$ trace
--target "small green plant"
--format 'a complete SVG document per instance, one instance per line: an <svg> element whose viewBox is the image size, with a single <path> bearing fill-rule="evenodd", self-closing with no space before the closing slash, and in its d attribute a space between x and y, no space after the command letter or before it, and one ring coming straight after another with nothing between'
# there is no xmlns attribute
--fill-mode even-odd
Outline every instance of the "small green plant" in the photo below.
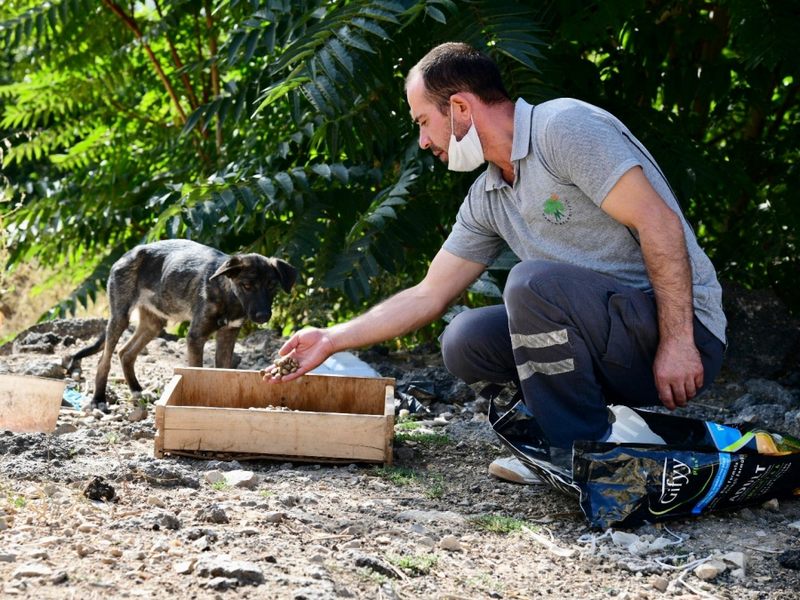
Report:
<svg viewBox="0 0 800 600"><path fill-rule="evenodd" d="M397 433L395 435L395 440L400 441L411 441L422 445L442 447L443 446L450 445L452 442L451 438L445 434L425 433L412 431L407 433L403 432Z"/></svg>
<svg viewBox="0 0 800 600"><path fill-rule="evenodd" d="M423 555L403 556L397 556L391 555L387 557L390 562L404 571L414 576L427 575L438 562L438 557L434 554L421 554Z"/></svg>
<svg viewBox="0 0 800 600"><path fill-rule="evenodd" d="M435 474L428 477L429 482L425 494L429 499L439 499L443 497L445 489L443 477L439 474Z"/></svg>
<svg viewBox="0 0 800 600"><path fill-rule="evenodd" d="M404 431L412 431L418 429L422 426L422 422L404 419L398 421L395 425L395 430Z"/></svg>
<svg viewBox="0 0 800 600"><path fill-rule="evenodd" d="M495 533L507 534L522 529L523 526L535 530L539 528L523 520L510 517L495 515L482 515L468 520L472 525L479 529Z"/></svg>
<svg viewBox="0 0 800 600"><path fill-rule="evenodd" d="M420 481L420 477L414 470L403 467L376 467L373 472L380 477L388 480L394 484L399 486L410 485L413 483Z"/></svg>
<svg viewBox="0 0 800 600"><path fill-rule="evenodd" d="M10 496L6 499L10 505L17 509L23 509L26 505L26 498L22 496L14 496Z"/></svg>
<svg viewBox="0 0 800 600"><path fill-rule="evenodd" d="M217 491L222 491L226 490L230 487L227 482L226 480L222 479L211 484L212 489L213 489Z"/></svg>
<svg viewBox="0 0 800 600"><path fill-rule="evenodd" d="M275 492L274 492L270 490L260 490L258 493L261 497L265 498L269 498L275 496Z"/></svg>
<svg viewBox="0 0 800 600"><path fill-rule="evenodd" d="M108 445L114 445L118 443L120 439L118 434L114 432L109 432L106 436L106 441Z"/></svg>
<svg viewBox="0 0 800 600"><path fill-rule="evenodd" d="M376 572L370 569L362 567L356 570L357 573L366 580L379 586L382 586L389 581L389 578L385 575Z"/></svg>

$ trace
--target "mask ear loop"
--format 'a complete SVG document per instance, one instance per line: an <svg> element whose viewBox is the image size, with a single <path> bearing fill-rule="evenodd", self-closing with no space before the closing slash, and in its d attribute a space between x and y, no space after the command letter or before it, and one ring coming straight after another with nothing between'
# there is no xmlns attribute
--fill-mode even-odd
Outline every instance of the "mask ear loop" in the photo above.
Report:
<svg viewBox="0 0 800 600"><path fill-rule="evenodd" d="M455 133L454 126L453 112L454 112L452 108L450 108L451 131L451 136L455 138L457 142L460 142L457 137ZM471 115L471 128L474 124L474 121ZM463 138L465 136L462 136L462 140Z"/></svg>

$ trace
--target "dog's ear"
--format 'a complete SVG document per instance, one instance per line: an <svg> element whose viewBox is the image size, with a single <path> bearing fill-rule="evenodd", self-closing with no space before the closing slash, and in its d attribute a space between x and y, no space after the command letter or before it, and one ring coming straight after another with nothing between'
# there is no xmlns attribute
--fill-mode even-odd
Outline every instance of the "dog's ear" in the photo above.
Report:
<svg viewBox="0 0 800 600"><path fill-rule="evenodd" d="M275 268L281 285L285 292L289 292L295 283L297 276L297 269L282 259L274 258L272 260L274 268Z"/></svg>
<svg viewBox="0 0 800 600"><path fill-rule="evenodd" d="M234 255L229 258L219 266L209 279L209 281L213 280L216 278L224 275L230 277L235 277L237 273L243 268L243 262L239 256Z"/></svg>

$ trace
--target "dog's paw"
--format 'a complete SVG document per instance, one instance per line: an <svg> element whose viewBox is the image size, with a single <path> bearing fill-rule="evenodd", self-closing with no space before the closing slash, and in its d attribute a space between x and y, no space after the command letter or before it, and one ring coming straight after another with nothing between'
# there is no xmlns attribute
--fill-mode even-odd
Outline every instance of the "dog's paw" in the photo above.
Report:
<svg viewBox="0 0 800 600"><path fill-rule="evenodd" d="M110 409L107 401L103 400L98 401L92 400L88 407L88 412L93 412L97 410L107 414L110 412Z"/></svg>

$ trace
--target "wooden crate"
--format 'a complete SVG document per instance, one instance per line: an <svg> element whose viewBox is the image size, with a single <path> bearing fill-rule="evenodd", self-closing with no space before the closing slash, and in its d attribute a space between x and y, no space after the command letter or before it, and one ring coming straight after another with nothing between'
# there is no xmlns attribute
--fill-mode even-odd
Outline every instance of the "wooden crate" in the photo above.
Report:
<svg viewBox="0 0 800 600"><path fill-rule="evenodd" d="M394 379L388 378L309 374L291 382L271 384L265 383L257 371L179 367L155 406L155 457L160 458L167 454L188 455L231 454L238 458L266 458L313 461L392 463L392 446L394 419ZM291 410L273 410L266 407L285 407Z"/></svg>
<svg viewBox="0 0 800 600"><path fill-rule="evenodd" d="M1 374L0 379L0 431L5 430L16 432L52 432L56 426L66 385L66 381L25 375Z"/></svg>

